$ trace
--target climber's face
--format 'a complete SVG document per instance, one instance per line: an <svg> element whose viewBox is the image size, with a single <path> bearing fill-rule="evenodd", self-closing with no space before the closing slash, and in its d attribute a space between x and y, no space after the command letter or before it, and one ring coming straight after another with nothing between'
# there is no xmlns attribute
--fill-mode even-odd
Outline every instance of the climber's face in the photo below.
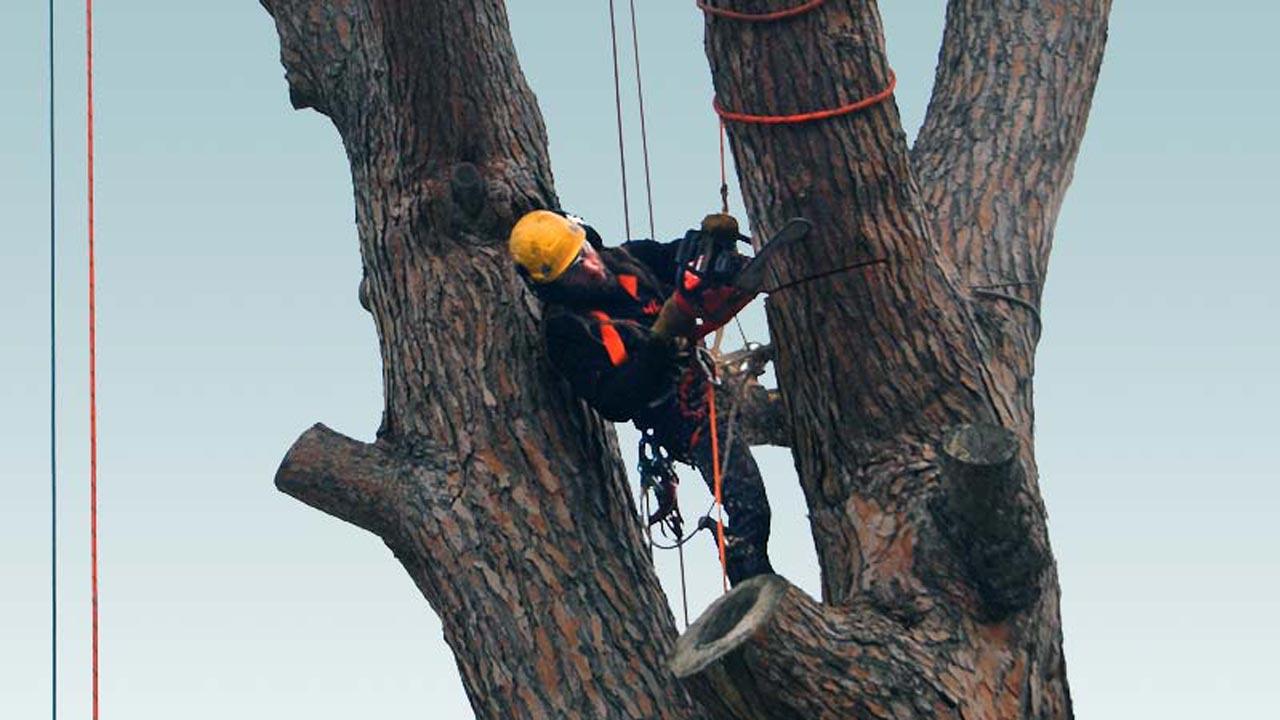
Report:
<svg viewBox="0 0 1280 720"><path fill-rule="evenodd" d="M609 274L601 256L590 243L584 242L577 256L570 266L557 281L571 287L586 288L596 287L608 284Z"/></svg>

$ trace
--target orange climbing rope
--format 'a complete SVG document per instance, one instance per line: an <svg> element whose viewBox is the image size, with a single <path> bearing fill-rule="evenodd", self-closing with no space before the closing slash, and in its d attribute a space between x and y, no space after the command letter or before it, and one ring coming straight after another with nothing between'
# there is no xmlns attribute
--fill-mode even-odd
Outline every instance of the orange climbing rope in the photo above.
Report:
<svg viewBox="0 0 1280 720"><path fill-rule="evenodd" d="M896 75L890 70L887 86L883 90L871 96L854 101L838 107L793 114L771 115L745 113L726 110L720 104L718 100L713 100L713 109L724 120L752 124L773 125L796 124L826 119L854 113L885 101L893 95L896 87Z"/></svg>
<svg viewBox="0 0 1280 720"><path fill-rule="evenodd" d="M724 530L722 492L723 488L722 469L720 463L720 458L714 385L708 381L707 388L707 397L709 409L709 419L711 439L714 493L717 510L717 541L722 574L722 590L727 593L728 588L726 554Z"/></svg>
<svg viewBox="0 0 1280 720"><path fill-rule="evenodd" d="M715 7L704 0L699 0L697 6L708 15L721 18L747 22L771 22L786 19L804 14L811 11L824 4L825 0L812 0L796 6L776 11L760 13L747 13Z"/></svg>
<svg viewBox="0 0 1280 720"><path fill-rule="evenodd" d="M97 483L96 343L96 292L94 232L94 141L93 78L93 37L92 0L86 0L86 83L87 141L88 272L89 372L90 453L90 523L91 579L91 657L92 689L91 710L93 720L99 718L99 634Z"/></svg>

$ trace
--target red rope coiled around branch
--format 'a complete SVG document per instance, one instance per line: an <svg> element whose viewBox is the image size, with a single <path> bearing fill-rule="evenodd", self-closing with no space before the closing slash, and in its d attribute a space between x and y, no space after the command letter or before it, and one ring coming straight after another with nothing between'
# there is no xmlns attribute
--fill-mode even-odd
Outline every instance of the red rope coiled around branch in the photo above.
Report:
<svg viewBox="0 0 1280 720"><path fill-rule="evenodd" d="M718 101L713 99L713 106L717 114L724 120L744 123L770 125L794 124L820 120L854 113L885 101L893 95L896 87L896 75L890 70L888 83L885 89L873 95L838 107L795 114L773 115L753 114L730 111L723 108Z"/></svg>
<svg viewBox="0 0 1280 720"><path fill-rule="evenodd" d="M704 0L699 0L697 6L707 15L715 17L746 22L771 22L786 19L807 13L824 4L826 0L811 0L796 6L772 12L758 13L747 13L714 7Z"/></svg>

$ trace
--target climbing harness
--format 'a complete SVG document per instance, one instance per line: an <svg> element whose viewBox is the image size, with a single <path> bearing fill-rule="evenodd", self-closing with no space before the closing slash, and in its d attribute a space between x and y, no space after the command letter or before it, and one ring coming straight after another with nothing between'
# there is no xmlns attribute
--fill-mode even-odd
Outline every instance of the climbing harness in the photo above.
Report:
<svg viewBox="0 0 1280 720"><path fill-rule="evenodd" d="M665 531L677 538L681 537L683 530L683 519L679 509L677 493L679 479L674 470L670 454L658 441L653 429L644 429L641 434L638 451L639 462L638 466L642 488L646 496L651 490L657 498L657 509L647 517L648 526L658 525Z"/></svg>
<svg viewBox="0 0 1280 720"><path fill-rule="evenodd" d="M664 544L649 537L651 548L667 550L679 550L701 530L715 529L721 563L723 588L727 592L727 570L725 552L723 509L723 476L732 455L737 415L748 383L742 382L733 398L726 426L728 430L724 444L726 451L721 458L717 419L716 391L724 386L716 369L716 359L706 347L696 347L693 363L699 377L706 381L705 412L682 406L682 410L698 427L689 441L690 446L697 443L703 420L707 422L711 433L713 488L714 498L692 531L682 536L683 518L680 514L674 491L679 482L674 470L676 459L661 447L652 429L642 429L638 452L644 507L650 526L667 520L659 502L659 511L649 516L647 503L648 491L662 489L665 483L671 483L672 510L677 516L676 523L665 522L661 527L665 535L675 540L670 544ZM712 522L711 511L716 510L716 519ZM678 393L683 401L683 386Z"/></svg>
<svg viewBox="0 0 1280 720"><path fill-rule="evenodd" d="M689 623L688 601L683 546L698 530L688 536L682 536L683 518L679 510L678 495L679 478L673 467L673 459L657 440L654 430L642 428L638 452L639 461L638 468L641 481L642 503L651 558L655 548L677 550L680 568L682 606L685 628ZM676 539L673 545L665 545L653 539L652 528L656 523L664 533L669 533ZM649 513L649 501L650 491L658 498L658 506L655 512Z"/></svg>

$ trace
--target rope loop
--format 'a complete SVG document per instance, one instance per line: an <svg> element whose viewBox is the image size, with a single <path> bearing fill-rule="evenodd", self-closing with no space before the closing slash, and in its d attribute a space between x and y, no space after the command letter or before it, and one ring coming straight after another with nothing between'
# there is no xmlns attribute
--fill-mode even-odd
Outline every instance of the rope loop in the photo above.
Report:
<svg viewBox="0 0 1280 720"><path fill-rule="evenodd" d="M812 11L824 4L826 0L809 0L799 5L771 12L757 13L746 13L712 6L704 0L698 0L697 5L705 14L714 17L745 22L766 23L792 18Z"/></svg>
<svg viewBox="0 0 1280 720"><path fill-rule="evenodd" d="M887 87L878 93L838 107L801 113L776 115L754 114L730 111L722 107L717 99L713 99L713 109L723 120L750 124L775 125L796 124L821 120L851 114L878 104L893 96L896 86L896 75L890 69Z"/></svg>

